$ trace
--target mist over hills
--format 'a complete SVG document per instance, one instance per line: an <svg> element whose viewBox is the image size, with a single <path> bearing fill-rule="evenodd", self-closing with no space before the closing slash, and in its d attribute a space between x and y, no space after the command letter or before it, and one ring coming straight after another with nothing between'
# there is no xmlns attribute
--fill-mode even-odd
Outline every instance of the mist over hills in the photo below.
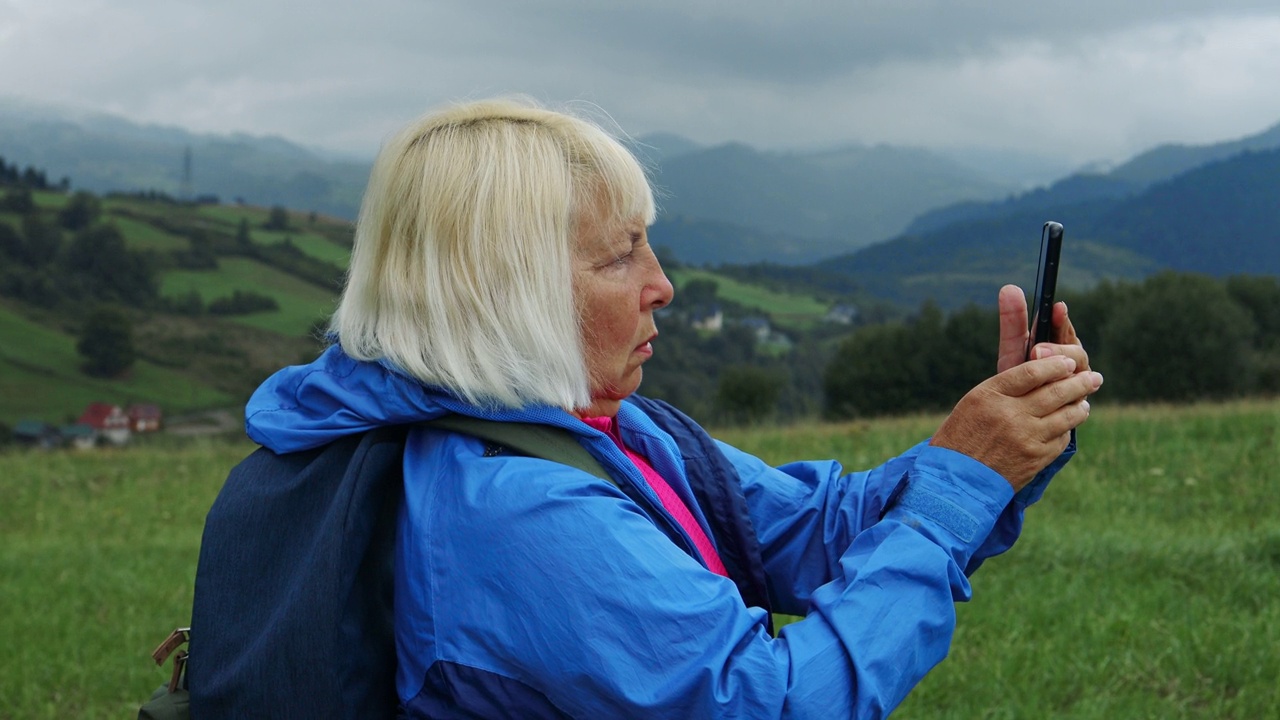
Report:
<svg viewBox="0 0 1280 720"><path fill-rule="evenodd" d="M111 115L79 113L0 101L0 155L12 162L44 168L52 179L70 177L74 188L96 192L156 190L177 197L182 194L185 151L192 149L192 194L218 196L226 203L238 198L257 204L280 205L353 219L368 176L369 164L328 158L283 138L193 133L180 128L154 125L140 125Z"/></svg>
<svg viewBox="0 0 1280 720"><path fill-rule="evenodd" d="M732 224L794 239L795 256L820 257L832 248L855 249L899 234L915 216L929 209L961 200L997 198L1009 192L1012 187L988 180L960 164L929 151L880 145L872 147L853 146L834 150L803 152L765 152L736 142L667 156L654 167L653 182L658 190L664 217L681 216ZM682 260L693 256L676 244L673 249ZM765 256L734 258L737 262L769 258Z"/></svg>
<svg viewBox="0 0 1280 720"><path fill-rule="evenodd" d="M631 142L647 166L658 190L662 225L657 232L680 261L694 263L773 261L796 264L852 250L899 234L913 217L929 209L962 200L990 200L1018 189L1012 184L990 180L964 164L927 150L881 146L781 152L758 150L736 142L707 148L675 134L657 133ZM196 134L179 128L137 124L107 115L78 113L0 101L0 155L12 162L46 168L51 178L70 177L76 188L98 192L156 190L175 196L183 194L183 157L188 147L192 154L191 193L264 205L280 205L354 220L371 162L333 158L278 137Z"/></svg>

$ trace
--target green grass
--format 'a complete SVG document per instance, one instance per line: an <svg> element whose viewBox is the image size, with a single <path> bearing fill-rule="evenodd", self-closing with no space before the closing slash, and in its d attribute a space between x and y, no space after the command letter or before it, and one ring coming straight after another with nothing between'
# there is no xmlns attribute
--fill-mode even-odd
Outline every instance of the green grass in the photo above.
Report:
<svg viewBox="0 0 1280 720"><path fill-rule="evenodd" d="M223 205L204 205L199 208L200 215L224 224L233 229L239 225L241 219L247 219L251 228L260 227L267 219L269 215L269 209L255 206Z"/></svg>
<svg viewBox="0 0 1280 720"><path fill-rule="evenodd" d="M276 244L283 243L287 237L294 246L308 256L333 264L339 267L346 267L349 259L350 249L339 245L322 236L307 231L272 231L257 229L250 232L255 243L268 244Z"/></svg>
<svg viewBox="0 0 1280 720"><path fill-rule="evenodd" d="M0 718L135 718L138 704L168 677L148 656L170 630L188 621L203 516L230 466L248 451L247 445L203 443L185 447L111 450L88 453L19 453L0 456L5 478L0 483L0 591L0 637Z"/></svg>
<svg viewBox="0 0 1280 720"><path fill-rule="evenodd" d="M973 579L974 600L958 607L959 625L950 656L923 681L894 716L899 719L1042 718L1266 718L1280 703L1280 478L1280 401L1182 407L1124 408L1100 405L1080 434L1081 451L1030 512L1022 540L1007 556L990 560ZM125 718L167 676L147 656L168 631L188 620L202 520L228 469L251 448L245 443L198 442L91 453L12 453L0 455L0 632L0 718ZM881 462L928 434L940 418L915 417L871 422L722 431L717 436L775 463L799 457L837 457L853 468Z"/></svg>
<svg viewBox="0 0 1280 720"><path fill-rule="evenodd" d="M0 338L22 338L16 343L0 345L0 422L13 423L22 419L38 419L56 423L67 422L65 408L81 409L91 402L104 401L124 405L136 402L159 403L169 412L228 405L234 401L231 397L215 390L193 384L189 378L142 360L135 363L128 376L120 379L104 380L87 377L78 370L82 361L75 348L75 338L43 324L31 321L0 305Z"/></svg>
<svg viewBox="0 0 1280 720"><path fill-rule="evenodd" d="M52 191L35 191L31 194L37 207L43 209L48 209L59 210L65 207L71 196L62 192Z"/></svg>
<svg viewBox="0 0 1280 720"><path fill-rule="evenodd" d="M678 289L691 280L696 279L713 280L717 285L717 295L722 298L769 313L777 324L803 329L820 321L829 307L813 297L772 291L762 287L748 284L708 271L691 268L680 268L667 272L673 283Z"/></svg>
<svg viewBox="0 0 1280 720"><path fill-rule="evenodd" d="M163 251L186 250L190 246L185 238L164 231L149 223L126 217L116 216L107 216L106 220L117 227L126 240L127 247L132 250L156 250Z"/></svg>
<svg viewBox="0 0 1280 720"><path fill-rule="evenodd" d="M232 318L237 322L254 327L293 336L304 336L315 321L330 314L336 302L336 296L295 277L253 260L241 258L220 258L218 271L173 271L165 274L162 280L161 295L175 297L194 290L207 302L215 298L229 296L236 290L249 291L273 297L279 305L278 311L256 313Z"/></svg>

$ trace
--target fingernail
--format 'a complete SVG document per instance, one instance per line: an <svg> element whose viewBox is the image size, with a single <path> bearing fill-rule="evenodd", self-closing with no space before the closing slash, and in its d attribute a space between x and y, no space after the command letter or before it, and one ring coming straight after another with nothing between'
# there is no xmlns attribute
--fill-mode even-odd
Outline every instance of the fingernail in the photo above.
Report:
<svg viewBox="0 0 1280 720"><path fill-rule="evenodd" d="M1091 378L1092 384L1095 389L1099 388L1104 382L1104 378L1102 374L1095 371L1091 373Z"/></svg>
<svg viewBox="0 0 1280 720"><path fill-rule="evenodd" d="M1087 416L1090 412L1091 407L1090 403L1086 400L1081 400L1083 409Z"/></svg>

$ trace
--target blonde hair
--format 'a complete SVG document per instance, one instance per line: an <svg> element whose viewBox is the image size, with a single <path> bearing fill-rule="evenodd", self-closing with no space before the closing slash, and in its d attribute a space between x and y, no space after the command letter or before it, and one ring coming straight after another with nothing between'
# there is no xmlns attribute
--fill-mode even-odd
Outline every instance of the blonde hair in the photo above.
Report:
<svg viewBox="0 0 1280 720"><path fill-rule="evenodd" d="M655 216L653 193L638 162L621 144L592 121L540 108L528 101L492 100L457 105L420 117L386 142L375 162L359 216L346 285L330 327L346 355L362 360L389 362L404 373L478 405L517 407L538 403L571 409L589 405L590 397L573 286L574 229L583 213L605 213L606 223L641 218L649 225Z"/></svg>

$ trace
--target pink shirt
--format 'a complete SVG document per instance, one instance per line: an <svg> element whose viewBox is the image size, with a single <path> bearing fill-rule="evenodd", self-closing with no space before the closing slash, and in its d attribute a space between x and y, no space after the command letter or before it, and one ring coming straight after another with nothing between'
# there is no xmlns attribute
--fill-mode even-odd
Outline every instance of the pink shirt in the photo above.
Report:
<svg viewBox="0 0 1280 720"><path fill-rule="evenodd" d="M614 417L592 417L582 419L586 424L608 435L619 447L640 471L642 475L658 496L664 507L689 535L710 570L726 578L728 574L714 546L686 505L663 477L648 463L646 459L623 444Z"/></svg>

